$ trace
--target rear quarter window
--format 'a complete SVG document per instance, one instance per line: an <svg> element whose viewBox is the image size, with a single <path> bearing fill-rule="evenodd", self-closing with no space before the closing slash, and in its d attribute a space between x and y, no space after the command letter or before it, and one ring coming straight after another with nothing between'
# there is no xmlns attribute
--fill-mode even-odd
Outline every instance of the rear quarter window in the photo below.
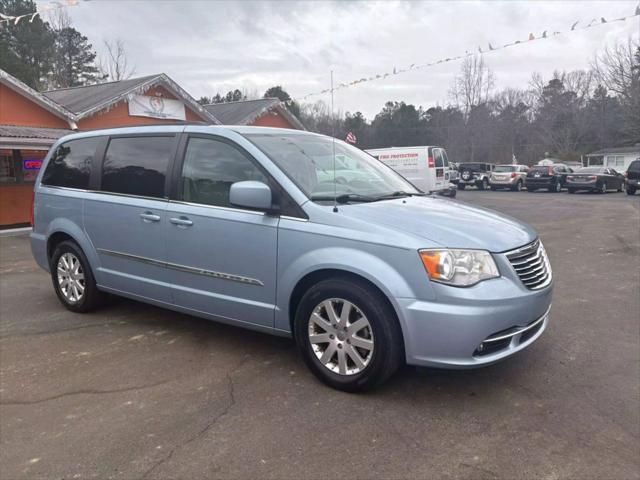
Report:
<svg viewBox="0 0 640 480"><path fill-rule="evenodd" d="M92 138L72 140L61 145L56 149L48 163L41 181L42 185L83 189L87 189L89 185L89 179L91 171L91 166L100 137L93 137Z"/></svg>

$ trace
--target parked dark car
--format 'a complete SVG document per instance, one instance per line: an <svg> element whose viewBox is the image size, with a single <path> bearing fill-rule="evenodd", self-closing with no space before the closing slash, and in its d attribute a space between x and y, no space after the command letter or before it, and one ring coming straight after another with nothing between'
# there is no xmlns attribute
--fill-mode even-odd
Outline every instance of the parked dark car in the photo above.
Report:
<svg viewBox="0 0 640 480"><path fill-rule="evenodd" d="M563 164L555 164L551 165L539 165L531 167L527 173L525 181L525 186L529 192L533 192L539 189L545 189L551 192L560 192L566 185L566 178L567 174L572 172L572 169Z"/></svg>
<svg viewBox="0 0 640 480"><path fill-rule="evenodd" d="M586 167L578 170L574 173L567 176L566 185L569 193L574 193L579 190L595 191L599 193L605 193L609 190L614 189L620 192L625 188L625 180L624 176L612 168L604 167Z"/></svg>
<svg viewBox="0 0 640 480"><path fill-rule="evenodd" d="M632 161L628 168L626 172L626 191L628 195L635 195L636 191L640 189L640 159L635 159L637 160Z"/></svg>
<svg viewBox="0 0 640 480"><path fill-rule="evenodd" d="M468 186L475 186L481 190L485 190L489 188L490 184L490 176L494 168L494 164L484 163L460 163L458 167L459 177L457 180L458 189L463 190Z"/></svg>

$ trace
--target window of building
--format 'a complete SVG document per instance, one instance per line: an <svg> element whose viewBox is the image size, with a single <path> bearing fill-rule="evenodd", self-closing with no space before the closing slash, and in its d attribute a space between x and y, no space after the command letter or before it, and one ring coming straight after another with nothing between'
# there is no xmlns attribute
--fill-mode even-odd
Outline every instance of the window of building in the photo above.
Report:
<svg viewBox="0 0 640 480"><path fill-rule="evenodd" d="M172 154L175 138L171 136L156 137L145 136L139 137L114 138L110 140L106 153L102 170L101 191L148 197L165 198L165 182L170 158Z"/></svg>
<svg viewBox="0 0 640 480"><path fill-rule="evenodd" d="M616 167L616 166L620 166L620 167L624 166L624 156L618 155L614 156L607 156L607 166Z"/></svg>
<svg viewBox="0 0 640 480"><path fill-rule="evenodd" d="M237 149L226 143L212 139L196 138L191 138L187 147L182 176L182 197L184 201L209 205L229 207L229 193L231 185L236 182L251 180L268 183L267 179L254 163Z"/></svg>
<svg viewBox="0 0 640 480"><path fill-rule="evenodd" d="M99 139L98 137L68 141L58 147L50 159L43 176L42 183L45 185L84 189L88 189L91 165Z"/></svg>
<svg viewBox="0 0 640 480"><path fill-rule="evenodd" d="M13 155L11 150L6 150L2 149L0 152L0 184L11 184L17 182L16 170L15 168Z"/></svg>
<svg viewBox="0 0 640 480"><path fill-rule="evenodd" d="M41 167L47 152L40 150L20 150L22 164L23 182L34 182L36 179Z"/></svg>

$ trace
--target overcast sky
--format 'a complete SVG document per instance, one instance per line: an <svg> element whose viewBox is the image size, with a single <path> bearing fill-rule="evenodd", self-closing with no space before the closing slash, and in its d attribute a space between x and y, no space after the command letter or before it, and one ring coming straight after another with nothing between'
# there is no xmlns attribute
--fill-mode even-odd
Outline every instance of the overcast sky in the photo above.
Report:
<svg viewBox="0 0 640 480"><path fill-rule="evenodd" d="M87 36L98 52L104 40L122 38L138 76L165 72L196 98L238 88L261 93L270 86L280 84L294 97L328 88L331 69L337 84L417 64L487 48L489 42L494 46L526 39L531 31L537 36L544 31L566 31L576 21L585 26L594 18L612 19L633 14L638 1L420 2L312 2L266 1L250 2L138 0L93 0L68 9L75 27ZM597 50L608 44L640 36L640 16L623 22L617 22L485 54L485 61L494 72L497 87L525 86L534 70L548 77L555 69L586 69ZM425 106L446 103L451 82L460 67L459 61L389 77L383 80L361 84L336 93L335 110L361 111L370 119L390 99Z"/></svg>

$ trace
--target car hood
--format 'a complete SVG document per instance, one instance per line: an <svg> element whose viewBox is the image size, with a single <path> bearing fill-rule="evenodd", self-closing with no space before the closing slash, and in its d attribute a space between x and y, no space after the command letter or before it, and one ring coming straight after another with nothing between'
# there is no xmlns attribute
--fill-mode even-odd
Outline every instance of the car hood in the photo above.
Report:
<svg viewBox="0 0 640 480"><path fill-rule="evenodd" d="M349 205L340 209L343 215L352 217L354 221L363 221L413 235L421 239L426 239L445 247L456 248L482 249L494 252L502 252L522 246L537 239L537 233L532 227L511 217L494 211L439 197L429 197L411 197L394 200Z"/></svg>

